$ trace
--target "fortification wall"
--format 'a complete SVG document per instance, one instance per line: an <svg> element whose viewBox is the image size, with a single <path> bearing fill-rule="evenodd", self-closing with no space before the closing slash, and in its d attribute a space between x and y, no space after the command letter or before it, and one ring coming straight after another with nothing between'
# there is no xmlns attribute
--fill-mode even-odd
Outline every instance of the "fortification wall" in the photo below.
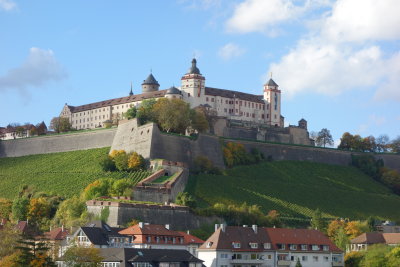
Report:
<svg viewBox="0 0 400 267"><path fill-rule="evenodd" d="M16 157L37 154L41 154L89 149L105 147L111 146L117 129L105 129L102 130L71 134L48 136L43 136L30 138L10 140L0 142L0 157Z"/></svg>
<svg viewBox="0 0 400 267"><path fill-rule="evenodd" d="M89 201L86 203L88 212L99 215L102 209L109 206L110 213L107 222L111 226L120 226L132 221L133 219L152 224L170 224L172 230L183 230L199 228L203 224L213 224L215 221L223 223L223 219L216 217L204 217L198 216L190 212L189 208L180 206L166 206L139 204L129 204L113 202L104 202L100 205L100 201Z"/></svg>

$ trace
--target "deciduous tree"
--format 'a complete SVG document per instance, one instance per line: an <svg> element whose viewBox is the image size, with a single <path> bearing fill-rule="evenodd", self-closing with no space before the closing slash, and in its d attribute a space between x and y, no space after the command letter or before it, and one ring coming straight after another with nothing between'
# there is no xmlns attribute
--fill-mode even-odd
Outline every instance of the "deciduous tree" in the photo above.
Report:
<svg viewBox="0 0 400 267"><path fill-rule="evenodd" d="M96 267L100 267L101 266L101 262L103 259L100 254L100 250L97 248L87 248L85 247L71 246L65 253L63 257L65 262L67 266L75 266Z"/></svg>
<svg viewBox="0 0 400 267"><path fill-rule="evenodd" d="M326 147L326 145L333 145L334 143L332 136L329 130L325 128L323 128L318 134L316 140L315 140L317 145L320 146Z"/></svg>
<svg viewBox="0 0 400 267"><path fill-rule="evenodd" d="M153 109L154 115L159 126L163 131L184 134L186 130L190 124L190 109L189 104L182 100L178 99L173 99L161 98L154 104Z"/></svg>
<svg viewBox="0 0 400 267"><path fill-rule="evenodd" d="M66 132L71 130L71 124L68 118L62 117L55 117L51 120L50 124L50 128L54 130L54 131L58 133L62 132Z"/></svg>

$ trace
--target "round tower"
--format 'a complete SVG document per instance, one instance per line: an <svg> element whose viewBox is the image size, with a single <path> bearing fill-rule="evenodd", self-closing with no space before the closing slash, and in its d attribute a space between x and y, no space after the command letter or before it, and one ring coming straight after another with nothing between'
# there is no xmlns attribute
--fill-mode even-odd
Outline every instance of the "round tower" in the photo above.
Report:
<svg viewBox="0 0 400 267"><path fill-rule="evenodd" d="M173 98L182 99L182 93L179 89L174 86L170 87L167 91L165 95L166 98Z"/></svg>
<svg viewBox="0 0 400 267"><path fill-rule="evenodd" d="M143 81L142 86L142 93L146 93L156 91L158 91L160 86L158 82L151 73L150 73L148 77Z"/></svg>

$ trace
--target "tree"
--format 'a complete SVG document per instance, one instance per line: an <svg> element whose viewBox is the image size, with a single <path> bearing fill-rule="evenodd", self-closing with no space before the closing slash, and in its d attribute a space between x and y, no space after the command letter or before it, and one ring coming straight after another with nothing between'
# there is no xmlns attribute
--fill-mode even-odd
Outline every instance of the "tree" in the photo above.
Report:
<svg viewBox="0 0 400 267"><path fill-rule="evenodd" d="M19 245L15 247L20 251L19 256L15 259L14 263L20 264L16 266L44 267L56 267L56 266L49 255L49 251L50 249L47 245L44 240L39 239L35 239L29 236L25 236L18 241Z"/></svg>
<svg viewBox="0 0 400 267"><path fill-rule="evenodd" d="M9 219L12 209L12 201L9 200L4 198L0 198L0 218Z"/></svg>
<svg viewBox="0 0 400 267"><path fill-rule="evenodd" d="M88 247L90 248L83 247L73 246L72 245L65 253L63 257L65 262L67 266L75 267L79 267L83 266L88 267L99 267L101 266L101 262L103 259L100 254L100 250L97 248Z"/></svg>
<svg viewBox="0 0 400 267"><path fill-rule="evenodd" d="M295 267L302 267L302 263L301 265L300 261L298 257L297 260Z"/></svg>
<svg viewBox="0 0 400 267"><path fill-rule="evenodd" d="M67 227L76 226L81 225L83 220L82 215L86 210L85 200L80 198L77 196L73 196L73 197L65 200L60 204L53 220L53 223L57 225L63 225Z"/></svg>
<svg viewBox="0 0 400 267"><path fill-rule="evenodd" d="M115 162L113 160L110 156L106 155L105 155L103 159L100 161L100 165L104 171L111 171L111 172L116 170Z"/></svg>
<svg viewBox="0 0 400 267"><path fill-rule="evenodd" d="M127 166L130 171L134 171L138 170L146 168L145 167L145 161L143 157L144 156L142 156L136 152L132 152L134 153L130 153L128 156Z"/></svg>
<svg viewBox="0 0 400 267"><path fill-rule="evenodd" d="M337 231L335 236L334 237L334 242L337 246L343 250L347 250L346 249L347 244L349 244L349 239L347 234L346 233L346 229L345 231L344 227L339 227Z"/></svg>
<svg viewBox="0 0 400 267"><path fill-rule="evenodd" d="M322 231L326 228L325 221L323 219L321 211L320 211L318 207L313 213L311 220L311 227L314 229Z"/></svg>
<svg viewBox="0 0 400 267"><path fill-rule="evenodd" d="M44 122L43 120L42 122L36 125L37 134L40 135L45 135L47 132L47 127L45 123Z"/></svg>
<svg viewBox="0 0 400 267"><path fill-rule="evenodd" d="M184 101L180 99L175 99L161 98L153 105L153 110L155 119L159 126L163 131L184 134L186 130L190 124L190 109L189 104Z"/></svg>
<svg viewBox="0 0 400 267"><path fill-rule="evenodd" d="M0 231L0 258L10 255L15 251L15 247L17 246L17 239L18 241L20 235L17 229L10 223L6 223ZM7 266L5 265L0 265L1 266Z"/></svg>
<svg viewBox="0 0 400 267"><path fill-rule="evenodd" d="M117 169L120 171L124 171L128 170L128 155L124 150L123 152L116 154L113 158L113 160Z"/></svg>
<svg viewBox="0 0 400 267"><path fill-rule="evenodd" d="M387 266L400 266L400 246L396 246L398 247L394 247L390 252L386 254Z"/></svg>
<svg viewBox="0 0 400 267"><path fill-rule="evenodd" d="M380 135L376 140L377 151L380 152L387 152L389 147L389 139L388 135Z"/></svg>
<svg viewBox="0 0 400 267"><path fill-rule="evenodd" d="M156 102L156 100L154 99L147 99L142 101L140 106L137 111L136 116L140 124L142 125L150 121L154 121L154 118L153 107Z"/></svg>
<svg viewBox="0 0 400 267"><path fill-rule="evenodd" d="M366 252L355 251L353 251L346 254L344 259L346 267L361 267L360 263L361 263L362 260L365 253Z"/></svg>
<svg viewBox="0 0 400 267"><path fill-rule="evenodd" d="M127 113L124 113L124 117L129 120L135 118L136 118L137 112L137 108L134 106L130 108L125 112Z"/></svg>
<svg viewBox="0 0 400 267"><path fill-rule="evenodd" d="M374 136L369 136L362 139L362 147L361 151L368 152L376 152L377 150L377 145Z"/></svg>
<svg viewBox="0 0 400 267"><path fill-rule="evenodd" d="M191 208L196 208L196 202L194 198L187 192L179 192L176 198L176 199L175 203L179 205L187 206Z"/></svg>
<svg viewBox="0 0 400 267"><path fill-rule="evenodd" d="M191 109L190 112L191 127L195 130L201 133L206 132L209 128L209 124L207 120L206 116L203 109L197 108L193 109Z"/></svg>
<svg viewBox="0 0 400 267"><path fill-rule="evenodd" d="M17 221L21 221L26 220L28 210L29 206L29 199L28 199L24 197L20 198L15 198L13 202L12 209L12 215L13 219Z"/></svg>
<svg viewBox="0 0 400 267"><path fill-rule="evenodd" d="M351 150L353 146L354 139L353 135L348 132L346 132L342 135L341 140L341 141L338 147L338 149L349 150Z"/></svg>
<svg viewBox="0 0 400 267"><path fill-rule="evenodd" d="M325 128L323 128L318 134L316 140L315 140L317 145L320 146L326 147L326 145L331 145L331 147L334 143L332 136L329 130Z"/></svg>
<svg viewBox="0 0 400 267"><path fill-rule="evenodd" d="M396 137L398 138L393 139L390 143L390 148L392 152L396 153L400 153L400 136Z"/></svg>
<svg viewBox="0 0 400 267"><path fill-rule="evenodd" d="M48 218L50 218L50 212L51 208L50 205L44 197L40 197L38 198L31 198L30 201L27 217L30 221L31 222L37 225L40 225L43 219Z"/></svg>
<svg viewBox="0 0 400 267"><path fill-rule="evenodd" d="M57 132L57 133L70 131L72 126L68 118L62 117L55 117L51 120L50 124L50 128Z"/></svg>
<svg viewBox="0 0 400 267"><path fill-rule="evenodd" d="M364 267L384 267L386 266L391 267L391 265L387 265L387 261L385 257L385 253L386 255L391 249L389 246L381 244L376 244L378 245L373 245L369 246L362 260L360 265Z"/></svg>

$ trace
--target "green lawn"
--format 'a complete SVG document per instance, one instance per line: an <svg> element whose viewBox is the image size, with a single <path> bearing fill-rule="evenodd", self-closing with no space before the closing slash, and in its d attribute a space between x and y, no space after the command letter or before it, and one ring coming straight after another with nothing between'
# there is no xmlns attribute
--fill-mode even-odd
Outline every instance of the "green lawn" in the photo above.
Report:
<svg viewBox="0 0 400 267"><path fill-rule="evenodd" d="M326 217L342 217L354 219L362 219L372 215L395 220L400 220L400 196L392 194L390 190L353 167L332 165L298 161L277 161L275 162L264 162L257 165L241 166L226 171L226 175L199 175L191 176L186 190L198 199L200 206L206 206L218 202L239 204L243 202L260 205L265 212L274 209L278 210L283 216L294 217L309 217L316 208L320 209Z"/></svg>
<svg viewBox="0 0 400 267"><path fill-rule="evenodd" d="M149 175L148 171L142 171L130 173L126 172L104 172L99 165L100 158L109 152L110 147L105 148L56 153L26 156L11 158L0 158L0 197L13 199L17 194L21 186L26 184L35 186L38 191L53 192L68 197L77 194L90 183L100 178L110 177L113 178L132 178L136 183Z"/></svg>

